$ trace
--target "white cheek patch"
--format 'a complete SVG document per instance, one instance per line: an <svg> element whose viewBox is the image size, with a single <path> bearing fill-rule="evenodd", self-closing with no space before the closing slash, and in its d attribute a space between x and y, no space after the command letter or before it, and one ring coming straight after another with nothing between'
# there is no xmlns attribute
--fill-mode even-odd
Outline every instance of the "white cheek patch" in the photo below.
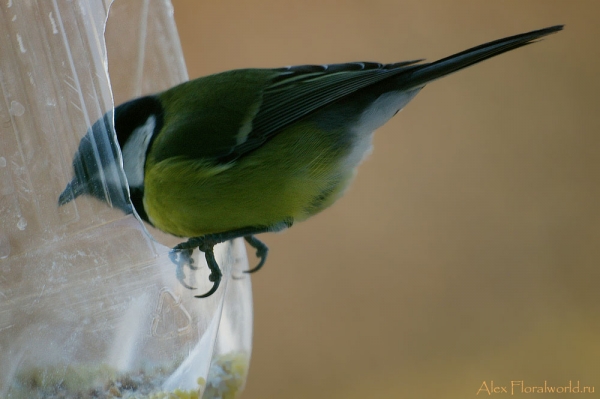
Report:
<svg viewBox="0 0 600 399"><path fill-rule="evenodd" d="M153 115L147 119L146 123L138 127L134 130L122 149L123 161L124 170L130 187L143 187L144 177L144 168L147 150L156 125L156 117Z"/></svg>

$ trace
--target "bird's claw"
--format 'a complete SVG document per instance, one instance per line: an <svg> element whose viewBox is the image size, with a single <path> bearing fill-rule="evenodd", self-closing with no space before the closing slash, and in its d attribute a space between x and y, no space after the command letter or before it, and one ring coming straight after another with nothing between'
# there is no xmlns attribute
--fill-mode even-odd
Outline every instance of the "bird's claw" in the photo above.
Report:
<svg viewBox="0 0 600 399"><path fill-rule="evenodd" d="M261 269L263 266L265 264L269 249L265 244L254 236L251 235L243 237L252 247L256 249L256 255L260 260L258 264L254 268L244 271L244 273L254 273Z"/></svg>
<svg viewBox="0 0 600 399"><path fill-rule="evenodd" d="M183 269L186 264L192 270L197 270L197 267L193 266L193 260L192 256L193 250L192 248L178 248L179 244L169 252L169 257L176 266L176 276L179 282L186 288L191 290L195 290L196 288L189 285L184 281L186 277Z"/></svg>
<svg viewBox="0 0 600 399"><path fill-rule="evenodd" d="M222 277L222 273L218 265L214 256L213 246L211 246L206 248L205 253L207 264L211 272L208 278L210 282L213 282L213 287L206 293L202 295L194 296L197 298L205 298L210 296L216 292L220 284Z"/></svg>

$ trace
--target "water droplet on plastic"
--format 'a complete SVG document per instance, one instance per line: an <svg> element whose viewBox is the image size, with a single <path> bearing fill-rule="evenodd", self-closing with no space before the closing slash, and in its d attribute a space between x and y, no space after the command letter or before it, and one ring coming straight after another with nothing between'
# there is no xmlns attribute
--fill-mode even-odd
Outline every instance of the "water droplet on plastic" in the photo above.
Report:
<svg viewBox="0 0 600 399"><path fill-rule="evenodd" d="M10 254L11 246L10 248L10 243L7 236L4 234L0 233L0 259L4 259L8 257Z"/></svg>
<svg viewBox="0 0 600 399"><path fill-rule="evenodd" d="M55 34L55 35L59 33L54 17L52 12L49 13L49 18L51 23L53 34Z"/></svg>
<svg viewBox="0 0 600 399"><path fill-rule="evenodd" d="M25 111L25 107L20 103L16 101L13 100L11 103L10 108L10 112L12 115L19 116L23 115Z"/></svg>
<svg viewBox="0 0 600 399"><path fill-rule="evenodd" d="M17 228L18 226L19 230L25 230L25 229L27 225L27 220L25 218L21 217L17 223Z"/></svg>
<svg viewBox="0 0 600 399"><path fill-rule="evenodd" d="M6 167L7 163L6 159L4 157L0 157L0 167Z"/></svg>
<svg viewBox="0 0 600 399"><path fill-rule="evenodd" d="M16 35L16 38L19 45L19 50L20 48L21 53L26 53L27 51L27 50L24 45L24 43L22 37L18 32Z"/></svg>

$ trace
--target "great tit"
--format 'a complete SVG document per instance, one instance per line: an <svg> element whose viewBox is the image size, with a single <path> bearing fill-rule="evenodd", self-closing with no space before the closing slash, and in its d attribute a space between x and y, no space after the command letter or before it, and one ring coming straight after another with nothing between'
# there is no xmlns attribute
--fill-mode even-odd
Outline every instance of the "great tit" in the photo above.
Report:
<svg viewBox="0 0 600 399"><path fill-rule="evenodd" d="M160 93L132 100L114 108L114 127L121 152L126 179L108 178L107 168L115 167L113 159L120 159L113 139L105 149L99 143L111 137L112 111L96 122L82 139L73 161L74 177L59 197L59 207L84 194L94 196L128 213L134 211L125 199L129 190L132 205L140 218L168 234L191 239L174 247L171 256L176 264L191 262L191 253L196 247L205 254L213 287L203 297L213 295L223 277L214 256L213 246L242 236L254 248L260 261L250 272L260 269L266 260L268 247L254 236L261 233L280 231L327 208L340 198L356 174L357 167L370 150L373 132L401 110L427 83L492 57L531 43L544 36L561 30L563 26L554 26L483 44L432 63L423 63L419 60L388 64L357 62L343 64L294 66L275 69L247 69L227 71L186 82Z"/></svg>

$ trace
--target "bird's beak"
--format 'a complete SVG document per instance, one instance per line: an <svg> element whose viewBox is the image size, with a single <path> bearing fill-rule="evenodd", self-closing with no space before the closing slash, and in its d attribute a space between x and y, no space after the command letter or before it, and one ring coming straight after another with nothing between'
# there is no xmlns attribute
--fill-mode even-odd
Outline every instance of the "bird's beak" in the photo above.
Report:
<svg viewBox="0 0 600 399"><path fill-rule="evenodd" d="M66 204L70 202L76 198L84 192L84 185L81 184L76 177L68 184L64 190L60 195L58 201L58 205L61 206Z"/></svg>

